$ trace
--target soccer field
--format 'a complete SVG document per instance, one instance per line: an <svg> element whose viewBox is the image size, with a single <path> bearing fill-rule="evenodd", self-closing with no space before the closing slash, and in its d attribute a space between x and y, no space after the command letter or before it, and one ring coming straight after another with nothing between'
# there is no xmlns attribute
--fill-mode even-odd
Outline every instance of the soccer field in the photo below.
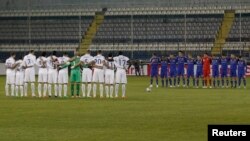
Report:
<svg viewBox="0 0 250 141"><path fill-rule="evenodd" d="M84 141L167 141L203 141L207 140L207 124L250 124L250 89L249 84L247 89L211 89L163 88L159 87L158 89L154 88L150 93L145 92L145 88L149 85L149 77L128 77L127 99L69 99L52 98L50 99L28 98L21 98L5 97L4 89L5 81L5 77L1 75L0 80L1 87L0 88L0 141L7 141ZM250 84L250 78L247 83Z"/></svg>

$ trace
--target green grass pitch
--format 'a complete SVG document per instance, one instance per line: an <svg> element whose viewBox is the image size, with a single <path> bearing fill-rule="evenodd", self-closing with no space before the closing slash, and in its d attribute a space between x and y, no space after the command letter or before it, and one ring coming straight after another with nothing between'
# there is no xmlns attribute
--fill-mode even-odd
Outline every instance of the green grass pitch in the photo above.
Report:
<svg viewBox="0 0 250 141"><path fill-rule="evenodd" d="M0 79L0 108L0 140L3 141L188 141L207 141L207 124L250 124L250 79L248 79L248 89L209 89L163 88L159 87L158 89L154 88L150 93L145 92L145 88L149 85L149 77L129 77L127 88L127 100L119 99L59 99L53 98L49 99L27 98L17 98L5 97L4 87L5 83L5 78L3 75Z"/></svg>

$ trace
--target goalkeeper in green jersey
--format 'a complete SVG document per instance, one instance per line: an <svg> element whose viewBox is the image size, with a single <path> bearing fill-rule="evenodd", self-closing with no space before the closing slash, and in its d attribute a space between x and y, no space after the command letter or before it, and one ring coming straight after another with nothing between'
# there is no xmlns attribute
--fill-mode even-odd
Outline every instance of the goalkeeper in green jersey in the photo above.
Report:
<svg viewBox="0 0 250 141"><path fill-rule="evenodd" d="M74 57L69 60L70 61L71 69L70 81L71 83L71 96L74 97L74 93L75 89L74 87L76 84L76 97L79 97L80 90L81 76L80 60L80 56L79 52L76 52Z"/></svg>

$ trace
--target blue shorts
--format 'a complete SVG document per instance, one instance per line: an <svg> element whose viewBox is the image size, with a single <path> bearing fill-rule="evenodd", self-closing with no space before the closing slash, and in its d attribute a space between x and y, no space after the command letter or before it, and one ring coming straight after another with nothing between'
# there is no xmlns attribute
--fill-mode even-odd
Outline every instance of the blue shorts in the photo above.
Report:
<svg viewBox="0 0 250 141"><path fill-rule="evenodd" d="M219 70L212 70L212 77L219 77Z"/></svg>
<svg viewBox="0 0 250 141"><path fill-rule="evenodd" d="M170 75L169 73L170 77L176 77L176 71L174 70L170 70Z"/></svg>
<svg viewBox="0 0 250 141"><path fill-rule="evenodd" d="M225 70L221 69L221 77L227 77L227 70Z"/></svg>
<svg viewBox="0 0 250 141"><path fill-rule="evenodd" d="M161 71L160 77L163 78L168 76L168 74L167 70L163 70L165 71Z"/></svg>
<svg viewBox="0 0 250 141"><path fill-rule="evenodd" d="M245 76L245 72L238 72L238 78L243 78Z"/></svg>
<svg viewBox="0 0 250 141"><path fill-rule="evenodd" d="M156 71L152 71L151 69L151 77L158 77L158 72Z"/></svg>
<svg viewBox="0 0 250 141"><path fill-rule="evenodd" d="M203 75L202 71L197 71L196 74L197 79L198 77L202 77Z"/></svg>
<svg viewBox="0 0 250 141"><path fill-rule="evenodd" d="M184 68L179 69L178 67L177 74L179 76L184 76Z"/></svg>
<svg viewBox="0 0 250 141"><path fill-rule="evenodd" d="M192 70L188 70L187 73L187 77L194 77L194 71Z"/></svg>
<svg viewBox="0 0 250 141"><path fill-rule="evenodd" d="M236 70L230 70L230 77L236 77L237 75L236 74Z"/></svg>

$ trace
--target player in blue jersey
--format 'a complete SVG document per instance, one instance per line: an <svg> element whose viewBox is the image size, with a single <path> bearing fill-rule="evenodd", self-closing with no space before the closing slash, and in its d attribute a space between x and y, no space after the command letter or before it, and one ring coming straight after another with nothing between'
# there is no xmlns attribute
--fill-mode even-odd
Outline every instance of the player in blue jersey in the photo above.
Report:
<svg viewBox="0 0 250 141"><path fill-rule="evenodd" d="M166 82L166 87L168 87L168 61L167 57L163 56L162 55L161 62L161 71L160 75L162 84L162 87L164 87L164 82Z"/></svg>
<svg viewBox="0 0 250 141"><path fill-rule="evenodd" d="M247 67L246 62L240 55L237 66L238 68L238 88L240 88L241 84L241 80L243 80L244 88L246 88L246 73L245 75Z"/></svg>
<svg viewBox="0 0 250 141"><path fill-rule="evenodd" d="M171 54L169 58L170 67L170 71L169 76L170 87L175 87L176 85L176 65L177 61L175 57L173 57L175 56Z"/></svg>
<svg viewBox="0 0 250 141"><path fill-rule="evenodd" d="M228 69L229 59L230 58L226 57L227 56L223 54L220 60L221 66L220 73L221 77L221 81L222 87L223 89L225 85L225 78L226 80L226 87L230 86L229 85L228 74Z"/></svg>
<svg viewBox="0 0 250 141"><path fill-rule="evenodd" d="M238 61L234 54L231 54L230 63L230 71L231 85L232 88L236 88L237 84L237 76L236 72L237 66Z"/></svg>
<svg viewBox="0 0 250 141"><path fill-rule="evenodd" d="M193 87L195 87L195 83L194 72L194 65L195 61L191 54L189 54L187 60L187 87L189 87L190 80L190 76L193 80Z"/></svg>
<svg viewBox="0 0 250 141"><path fill-rule="evenodd" d="M197 57L196 64L197 65L196 70L196 88L200 87L199 86L199 79L202 79L202 86L204 87L203 72L203 67L202 60L201 56L198 55Z"/></svg>
<svg viewBox="0 0 250 141"><path fill-rule="evenodd" d="M215 89L216 85L216 80L217 82L217 83L218 88L220 84L219 77L219 61L220 61L218 57L214 56L212 56L212 72L213 86Z"/></svg>
<svg viewBox="0 0 250 141"><path fill-rule="evenodd" d="M156 86L158 89L158 67L160 62L160 58L156 56L156 52L155 54L154 52L150 60L151 66L151 75L150 86L152 89L153 85L153 78L157 79L156 80Z"/></svg>
<svg viewBox="0 0 250 141"><path fill-rule="evenodd" d="M180 84L180 81L182 77L183 87L185 87L185 83L184 70L184 63L186 62L186 58L183 53L184 52L180 51L178 52L177 63L177 84L179 88Z"/></svg>

